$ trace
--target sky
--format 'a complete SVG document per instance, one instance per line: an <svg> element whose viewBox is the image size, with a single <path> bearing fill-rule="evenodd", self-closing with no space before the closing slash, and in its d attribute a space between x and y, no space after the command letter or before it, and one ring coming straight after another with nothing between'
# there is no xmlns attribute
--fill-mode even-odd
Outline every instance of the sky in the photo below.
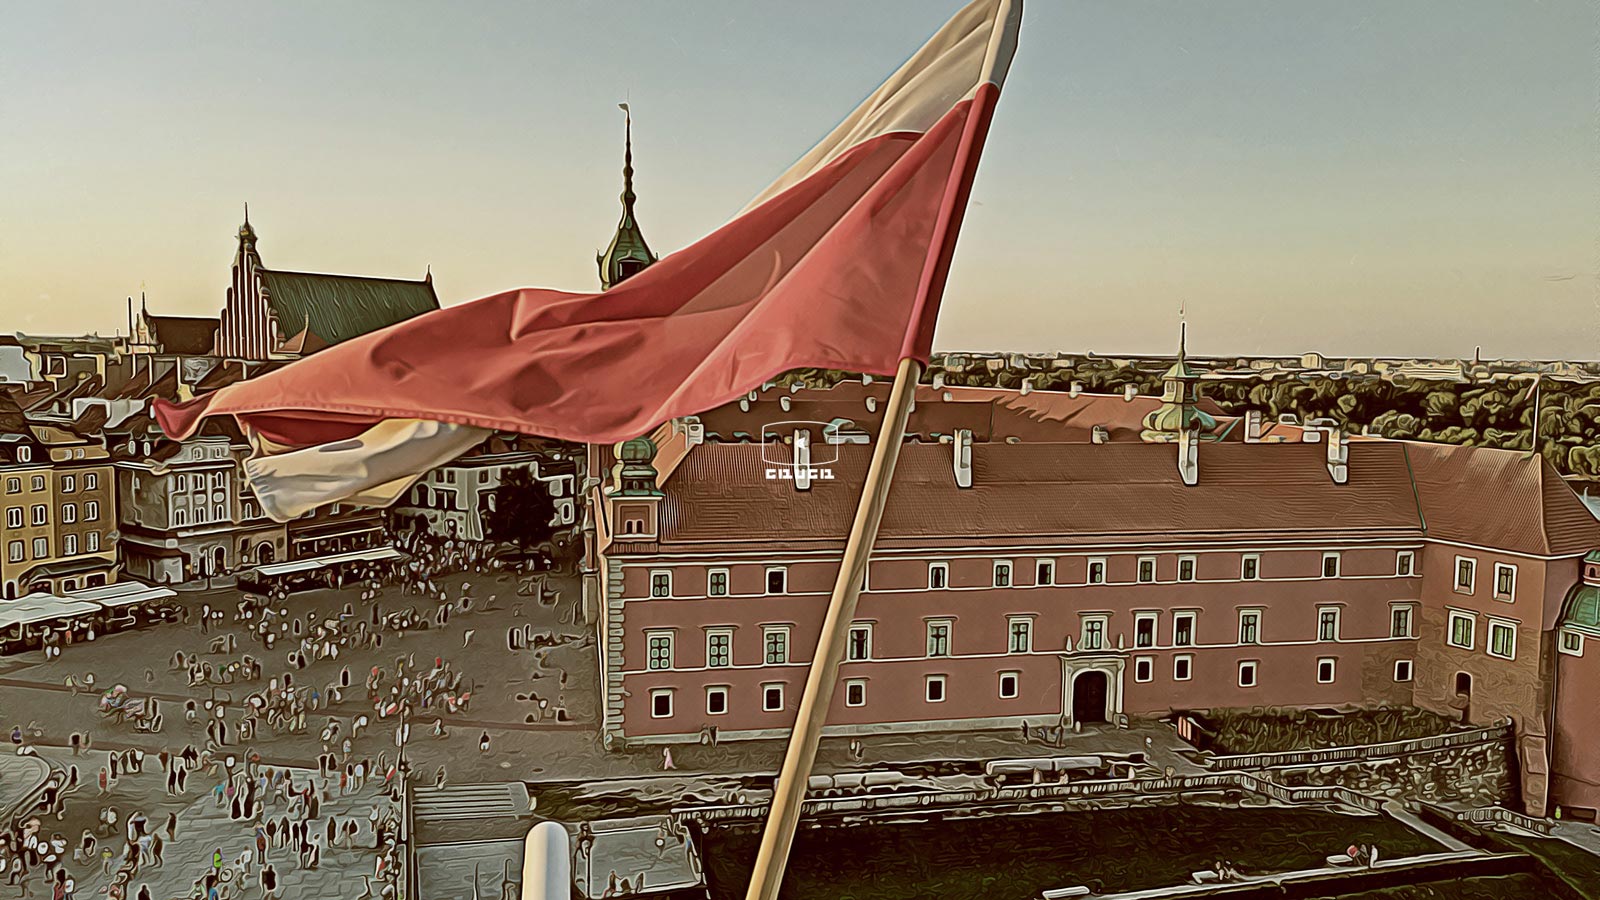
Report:
<svg viewBox="0 0 1600 900"><path fill-rule="evenodd" d="M153 313L214 316L222 304L245 202L267 267L418 278L430 265L445 305L524 285L597 290L595 259L617 224L624 100L633 108L639 221L656 252L674 252L721 225L843 117L962 5L960 0L532 0L215 3L8 2L0 35L0 332L61 333L125 329L125 297L144 291ZM1462 356L1600 358L1600 5L1587 0L1028 0L1020 46L980 166L936 335L936 349L1150 353L1174 350L1180 306L1187 309L1192 353Z"/></svg>

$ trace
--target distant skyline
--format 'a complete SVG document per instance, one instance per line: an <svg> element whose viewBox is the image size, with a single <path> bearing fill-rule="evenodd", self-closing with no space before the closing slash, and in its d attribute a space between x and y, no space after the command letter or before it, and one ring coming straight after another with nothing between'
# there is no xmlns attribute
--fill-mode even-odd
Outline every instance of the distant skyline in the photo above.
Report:
<svg viewBox="0 0 1600 900"><path fill-rule="evenodd" d="M597 291L594 256L617 224L624 99L633 107L639 221L654 250L669 254L718 227L830 128L962 4L959 0L586 2L255 4L58 2L10 7L0 42L0 332L59 333L125 330L124 298L146 289L152 312L214 316L221 307L245 201L268 267L420 279L428 265L446 305L524 285ZM1169 354L1175 349L1179 304L1187 304L1192 352L1202 355L1450 356L1600 358L1600 12L1590 0L1515 3L1460 0L1093 2L1030 0L1019 51L980 168L936 335L937 349Z"/></svg>

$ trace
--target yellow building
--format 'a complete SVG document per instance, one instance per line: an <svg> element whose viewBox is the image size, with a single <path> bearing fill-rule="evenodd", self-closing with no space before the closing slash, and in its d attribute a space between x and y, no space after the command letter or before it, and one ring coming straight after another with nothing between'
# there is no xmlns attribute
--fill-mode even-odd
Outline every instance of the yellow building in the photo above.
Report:
<svg viewBox="0 0 1600 900"><path fill-rule="evenodd" d="M50 424L26 423L17 428L14 422L0 437L0 506L5 517L0 532L0 597L11 599L33 591L59 592L112 583L116 580L116 520L114 481L111 461L102 441Z"/></svg>

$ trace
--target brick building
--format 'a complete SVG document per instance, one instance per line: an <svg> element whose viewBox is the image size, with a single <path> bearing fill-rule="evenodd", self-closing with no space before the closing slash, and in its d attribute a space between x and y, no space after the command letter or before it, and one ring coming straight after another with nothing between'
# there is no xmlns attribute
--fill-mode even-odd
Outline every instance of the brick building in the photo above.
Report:
<svg viewBox="0 0 1600 900"><path fill-rule="evenodd" d="M1514 719L1526 807L1594 808L1597 784L1593 719L1553 757L1550 736L1567 726L1551 693L1560 627L1568 620L1584 554L1600 547L1600 525L1541 458L1509 451L1362 440L1310 429L1291 442L1265 443L1222 420L1154 442L1151 426L1188 416L1129 402L1115 421L1078 423L1091 439L1048 440L1037 411L1106 400L1032 394L970 402L923 388L912 419L941 424L919 429L903 451L830 713L832 734L1108 722L1181 710L1237 707L1414 704L1478 723ZM694 740L710 724L725 738L780 736L791 725L870 453L877 422L862 399L857 419L786 431L754 423L730 435L728 408L666 427L590 459L596 473L616 460L595 504L592 605L600 620L607 738L654 741ZM805 391L783 408L797 421L811 416L832 393ZM1590 661L1567 650L1560 661L1569 674ZM812 478L773 476L787 466ZM1168 390L1169 403L1194 396Z"/></svg>

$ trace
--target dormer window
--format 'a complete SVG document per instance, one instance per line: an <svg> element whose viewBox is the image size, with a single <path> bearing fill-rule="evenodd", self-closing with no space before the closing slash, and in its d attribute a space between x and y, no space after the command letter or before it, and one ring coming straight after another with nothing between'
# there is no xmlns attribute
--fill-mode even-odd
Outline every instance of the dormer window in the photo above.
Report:
<svg viewBox="0 0 1600 900"><path fill-rule="evenodd" d="M31 462L32 453L30 447L21 446L17 448L17 460L21 463L26 463Z"/></svg>

